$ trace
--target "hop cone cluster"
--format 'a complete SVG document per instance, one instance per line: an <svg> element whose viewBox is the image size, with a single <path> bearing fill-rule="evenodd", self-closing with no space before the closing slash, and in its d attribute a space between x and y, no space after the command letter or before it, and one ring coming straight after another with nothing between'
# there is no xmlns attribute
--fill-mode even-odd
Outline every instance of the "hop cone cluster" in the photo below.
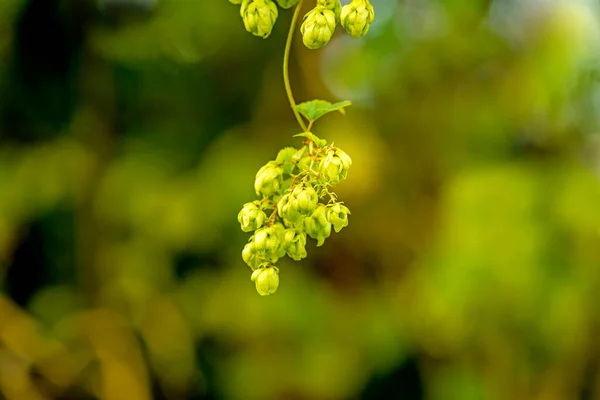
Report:
<svg viewBox="0 0 600 400"><path fill-rule="evenodd" d="M342 8L340 0L316 0L316 6L305 15L301 28L304 45L310 49L319 49L328 43L334 34L337 24L341 24L345 31L352 36L357 38L366 35L375 16L373 7L368 0L353 0ZM269 36L278 17L277 5L285 10L296 5L299 0L228 0L234 4L241 5L240 12L246 30L254 35L265 38Z"/></svg>
<svg viewBox="0 0 600 400"><path fill-rule="evenodd" d="M317 240L317 246L321 246L330 235L332 230L338 232L348 224L349 209L329 189L345 179L352 162L350 157L342 150L310 134L300 149L290 147L282 149L274 160L270 161L257 172L254 187L259 199L245 204L237 217L243 231L253 233L242 252L243 261L253 270L252 278L260 295L274 294L279 284L279 270L274 264L286 255L297 262L307 256L306 245L308 237Z"/></svg>

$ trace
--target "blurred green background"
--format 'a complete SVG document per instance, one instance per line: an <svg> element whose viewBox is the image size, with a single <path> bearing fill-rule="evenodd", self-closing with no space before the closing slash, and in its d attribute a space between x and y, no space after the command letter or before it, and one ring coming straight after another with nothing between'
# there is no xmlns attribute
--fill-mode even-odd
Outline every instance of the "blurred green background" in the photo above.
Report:
<svg viewBox="0 0 600 400"><path fill-rule="evenodd" d="M367 36L356 41L338 29L331 43L319 51L308 51L296 34L290 66L296 99L352 100L346 116L330 114L317 123L314 132L344 149L354 160L348 179L335 190L351 210L350 225L317 249L312 240L305 261L280 261L281 283L275 296L259 297L240 253L249 236L241 231L235 217L243 204L254 199L254 173L284 146L299 146L298 129L284 92L280 66L292 10L282 10L272 35L266 41L245 32L237 7L224 0L0 0L0 399L238 399L242 400L433 399L600 399L600 4L593 0L372 0L377 18Z"/></svg>

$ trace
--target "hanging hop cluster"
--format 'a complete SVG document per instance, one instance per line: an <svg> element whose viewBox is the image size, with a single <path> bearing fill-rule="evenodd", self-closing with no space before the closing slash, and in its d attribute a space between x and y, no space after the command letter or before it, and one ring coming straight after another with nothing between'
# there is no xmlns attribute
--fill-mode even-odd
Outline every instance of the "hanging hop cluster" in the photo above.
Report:
<svg viewBox="0 0 600 400"><path fill-rule="evenodd" d="M356 38L366 35L375 16L373 7L368 0L353 0L348 4L342 7L339 0L316 0L316 6L305 15L301 28L304 45L310 49L319 49L328 43L332 37L338 23L340 23L346 32ZM287 9L296 5L299 0L228 0L234 4L241 5L240 12L246 30L254 35L264 38L269 36L278 17L278 10L276 3L283 9Z"/></svg>
<svg viewBox="0 0 600 400"><path fill-rule="evenodd" d="M237 216L243 232L254 232L242 252L243 261L253 270L251 280L255 283L258 293L263 296L275 293L279 284L279 269L273 264L286 255L297 262L307 256L306 248L307 236L317 241L317 246L321 246L330 235L332 229L337 233L348 224L349 209L342 203L338 201L335 193L331 192L330 188L344 180L352 163L351 159L344 151L318 138L310 132L306 132L300 135L307 137L301 150L291 147L281 149L275 160L270 161L257 172L254 186L256 193L261 199L245 204Z"/></svg>

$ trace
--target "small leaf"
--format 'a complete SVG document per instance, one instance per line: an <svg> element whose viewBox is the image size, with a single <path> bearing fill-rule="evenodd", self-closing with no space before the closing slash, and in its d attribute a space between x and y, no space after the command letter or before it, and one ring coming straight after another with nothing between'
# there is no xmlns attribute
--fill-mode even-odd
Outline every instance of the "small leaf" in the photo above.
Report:
<svg viewBox="0 0 600 400"><path fill-rule="evenodd" d="M293 179L289 178L285 180L284 180L281 187L280 191L279 191L282 196L291 186L292 180Z"/></svg>
<svg viewBox="0 0 600 400"><path fill-rule="evenodd" d="M321 147L326 145L327 141L319 138L311 132L305 132L298 134L294 135L294 137L305 137L313 141L316 145Z"/></svg>
<svg viewBox="0 0 600 400"><path fill-rule="evenodd" d="M292 161L295 163L296 163L301 160L305 153L307 149L306 150L306 146L303 146L302 148L295 153L292 157Z"/></svg>
<svg viewBox="0 0 600 400"><path fill-rule="evenodd" d="M294 170L295 166L293 163L293 156L299 151L295 148L291 147L287 147L281 150L280 150L276 158L276 163L283 164L281 165L284 174L290 174Z"/></svg>
<svg viewBox="0 0 600 400"><path fill-rule="evenodd" d="M277 155L276 160L278 163L282 163L291 162L292 160L293 155L299 150L293 147L285 147L279 151Z"/></svg>
<svg viewBox="0 0 600 400"><path fill-rule="evenodd" d="M344 101L333 104L327 101L321 100L311 100L313 101L304 102L296 106L297 110L310 121L313 122L322 116L326 114L334 111L338 111L343 114L345 114L344 108L351 105L351 101Z"/></svg>

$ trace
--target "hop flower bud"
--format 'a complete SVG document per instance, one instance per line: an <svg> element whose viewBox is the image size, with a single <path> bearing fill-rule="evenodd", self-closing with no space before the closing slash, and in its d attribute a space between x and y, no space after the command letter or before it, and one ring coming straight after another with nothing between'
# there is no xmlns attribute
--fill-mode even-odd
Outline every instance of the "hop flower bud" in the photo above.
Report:
<svg viewBox="0 0 600 400"><path fill-rule="evenodd" d="M321 162L319 167L320 173L320 179L322 182L329 183L333 185L337 184L346 178L348 170L352 164L351 158L344 152L340 148L335 150L330 150L325 158Z"/></svg>
<svg viewBox="0 0 600 400"><path fill-rule="evenodd" d="M291 194L288 193L281 197L277 205L278 215L283 219L286 226L295 225L300 225L304 217L304 216L299 213L297 209L293 205L291 197Z"/></svg>
<svg viewBox="0 0 600 400"><path fill-rule="evenodd" d="M299 0L277 0L277 2L281 8L288 9L297 4Z"/></svg>
<svg viewBox="0 0 600 400"><path fill-rule="evenodd" d="M276 223L269 227L264 227L257 230L254 236L254 248L257 254L261 257L272 262L276 262L278 258L285 255L285 250L281 247L285 230L284 226L280 223Z"/></svg>
<svg viewBox="0 0 600 400"><path fill-rule="evenodd" d="M318 196L312 186L303 187L301 186L296 186L292 192L289 201L294 210L296 210L300 215L307 216L311 215L317 206L318 200Z"/></svg>
<svg viewBox="0 0 600 400"><path fill-rule="evenodd" d="M257 269L261 262L257 256L256 251L254 245L254 236L252 236L249 241L245 246L242 252L242 257L245 263L253 270Z"/></svg>
<svg viewBox="0 0 600 400"><path fill-rule="evenodd" d="M373 7L368 0L352 0L351 3L342 7L341 16L341 24L348 34L356 38L366 35L369 29L370 24L373 22L375 16Z"/></svg>
<svg viewBox="0 0 600 400"><path fill-rule="evenodd" d="M229 0L229 2L233 4L238 5L242 3L242 0Z"/></svg>
<svg viewBox="0 0 600 400"><path fill-rule="evenodd" d="M283 172L282 168L278 166L273 162L269 162L258 171L256 175L255 184L255 190L258 195L268 196L279 191L281 187L283 182L283 178L282 176Z"/></svg>
<svg viewBox="0 0 600 400"><path fill-rule="evenodd" d="M256 36L259 36L265 38L269 36L278 16L278 12L276 4L271 0L242 0L240 13L242 17L246 30Z"/></svg>
<svg viewBox="0 0 600 400"><path fill-rule="evenodd" d="M261 296L266 296L275 293L279 285L279 271L277 267L271 266L267 266L256 270L252 273L251 280L255 283L257 291Z"/></svg>
<svg viewBox="0 0 600 400"><path fill-rule="evenodd" d="M255 202L250 203L246 203L241 210L238 215L238 222L240 223L242 231L246 232L250 232L255 230L261 227L267 218L265 213L259 208Z"/></svg>
<svg viewBox="0 0 600 400"><path fill-rule="evenodd" d="M348 208L340 203L334 203L328 210L327 217L328 221L332 224L336 233L340 231L340 230L348 225L348 216L350 212Z"/></svg>
<svg viewBox="0 0 600 400"><path fill-rule="evenodd" d="M320 204L313 213L312 215L304 220L304 224L305 232L312 238L317 240L317 246L321 246L324 242L326 238L330 237L332 224L328 221L327 216L327 208L322 204Z"/></svg>
<svg viewBox="0 0 600 400"><path fill-rule="evenodd" d="M303 43L310 49L317 49L323 46L329 42L335 30L336 24L336 20L335 13L323 6L317 6L307 13L304 18L304 21L301 27L301 32L303 36Z"/></svg>
<svg viewBox="0 0 600 400"><path fill-rule="evenodd" d="M303 232L296 229L287 229L285 232L282 246L285 250L288 256L294 260L298 261L306 257L307 253L305 248L306 244L306 233Z"/></svg>
<svg viewBox="0 0 600 400"><path fill-rule="evenodd" d="M334 12L335 16L336 24L340 22L340 18L342 6L339 0L317 0L317 5L325 7L330 10Z"/></svg>

